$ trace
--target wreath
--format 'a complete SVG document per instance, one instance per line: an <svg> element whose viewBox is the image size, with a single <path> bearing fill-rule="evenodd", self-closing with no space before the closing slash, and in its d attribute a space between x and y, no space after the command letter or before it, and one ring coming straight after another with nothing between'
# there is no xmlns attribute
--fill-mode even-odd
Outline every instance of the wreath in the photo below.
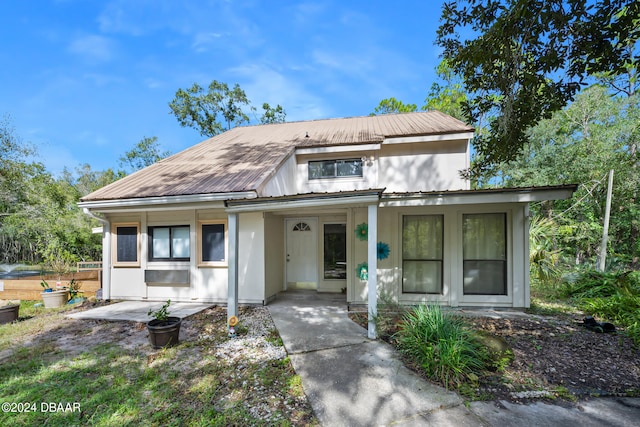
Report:
<svg viewBox="0 0 640 427"><path fill-rule="evenodd" d="M377 257L380 261L381 260L388 258L390 253L390 249L388 244L383 242L378 242L377 245Z"/></svg>
<svg viewBox="0 0 640 427"><path fill-rule="evenodd" d="M356 235L360 240L365 241L368 239L368 226L366 223L362 223L356 226L355 233Z"/></svg>

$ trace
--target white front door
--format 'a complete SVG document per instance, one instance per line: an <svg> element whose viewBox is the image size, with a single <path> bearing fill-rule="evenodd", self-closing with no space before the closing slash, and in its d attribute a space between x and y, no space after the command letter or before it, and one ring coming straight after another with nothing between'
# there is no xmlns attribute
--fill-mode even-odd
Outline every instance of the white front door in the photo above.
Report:
<svg viewBox="0 0 640 427"><path fill-rule="evenodd" d="M286 275L287 289L317 289L318 280L317 279L317 238L318 234L317 225L317 219L313 218L292 218L286 220Z"/></svg>

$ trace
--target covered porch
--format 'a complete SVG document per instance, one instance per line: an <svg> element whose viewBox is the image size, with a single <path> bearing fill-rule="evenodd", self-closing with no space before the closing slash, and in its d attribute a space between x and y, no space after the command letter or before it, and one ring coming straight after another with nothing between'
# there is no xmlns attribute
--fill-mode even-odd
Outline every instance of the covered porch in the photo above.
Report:
<svg viewBox="0 0 640 427"><path fill-rule="evenodd" d="M370 271L376 271L377 265L376 251L377 237L378 205L383 189L313 194L228 201L226 210L228 217L228 319L238 316L239 260L240 251L244 250L241 246L241 214L260 213L264 216L265 262L265 302L272 300L278 292L299 289L304 289L322 293L344 293L345 301L353 298L355 276L354 243L348 230L354 227L354 211L366 210L369 232L366 240L367 254L366 262ZM377 274L371 274L365 279L367 304L371 308L368 334L371 339L377 337L373 320L376 313L377 301ZM327 241L343 232L344 238L344 258L330 263L327 258Z"/></svg>

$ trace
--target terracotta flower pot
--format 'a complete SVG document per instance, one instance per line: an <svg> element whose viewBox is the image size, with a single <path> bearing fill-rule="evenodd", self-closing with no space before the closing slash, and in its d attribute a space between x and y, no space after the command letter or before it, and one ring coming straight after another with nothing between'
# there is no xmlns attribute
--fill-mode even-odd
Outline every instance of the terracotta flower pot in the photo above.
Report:
<svg viewBox="0 0 640 427"><path fill-rule="evenodd" d="M0 324L10 323L18 319L19 315L19 309L20 305L18 303L13 305L9 305L0 307Z"/></svg>
<svg viewBox="0 0 640 427"><path fill-rule="evenodd" d="M46 292L42 292L41 295L43 299L44 307L47 308L53 308L60 307L64 305L68 302L69 298L69 290L55 290L57 291Z"/></svg>
<svg viewBox="0 0 640 427"><path fill-rule="evenodd" d="M181 318L177 317L168 317L168 320L163 320L153 319L147 323L147 328L149 332L149 341L152 346L157 349L159 348L175 346L179 343L179 334L181 323Z"/></svg>

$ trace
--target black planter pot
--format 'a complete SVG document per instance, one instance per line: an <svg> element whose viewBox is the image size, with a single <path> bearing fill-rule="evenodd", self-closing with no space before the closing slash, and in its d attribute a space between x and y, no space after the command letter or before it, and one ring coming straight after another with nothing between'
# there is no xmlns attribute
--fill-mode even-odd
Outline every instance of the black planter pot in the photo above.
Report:
<svg viewBox="0 0 640 427"><path fill-rule="evenodd" d="M159 320L155 319L148 322L147 324L147 328L149 332L149 340L151 345L156 349L166 347L170 347L179 344L179 334L181 323L181 318L177 317L168 317L168 320Z"/></svg>
<svg viewBox="0 0 640 427"><path fill-rule="evenodd" d="M19 304L15 305L11 305L0 307L0 324L9 323L14 321L18 319L20 305Z"/></svg>

